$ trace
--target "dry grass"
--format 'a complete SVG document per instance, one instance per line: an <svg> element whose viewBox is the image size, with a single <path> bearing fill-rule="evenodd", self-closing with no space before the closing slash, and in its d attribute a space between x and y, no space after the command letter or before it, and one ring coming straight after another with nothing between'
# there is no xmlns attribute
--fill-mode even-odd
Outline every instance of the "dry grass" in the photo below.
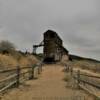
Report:
<svg viewBox="0 0 100 100"><path fill-rule="evenodd" d="M78 60L80 61L76 60L74 61L72 61L74 62L70 65L76 68L78 68L76 67L88 70L95 72L96 72L100 73L100 63L96 62L94 62L86 60Z"/></svg>
<svg viewBox="0 0 100 100"><path fill-rule="evenodd" d="M20 67L25 67L30 65L33 64L37 63L38 61L34 56L30 55L24 56L20 55L19 59L20 58L19 60L17 55L17 57L14 55L6 55L0 54L0 70L8 69L16 67L18 65L22 66Z"/></svg>
<svg viewBox="0 0 100 100"><path fill-rule="evenodd" d="M1 71L3 69L8 69L9 67L13 67L17 65L17 61L16 58L15 60L13 56L9 55L4 55L0 54L0 67Z"/></svg>
<svg viewBox="0 0 100 100"><path fill-rule="evenodd" d="M21 57L19 61L20 66L23 66L21 67L31 65L37 63L38 61L34 56L30 55L29 55L25 57Z"/></svg>

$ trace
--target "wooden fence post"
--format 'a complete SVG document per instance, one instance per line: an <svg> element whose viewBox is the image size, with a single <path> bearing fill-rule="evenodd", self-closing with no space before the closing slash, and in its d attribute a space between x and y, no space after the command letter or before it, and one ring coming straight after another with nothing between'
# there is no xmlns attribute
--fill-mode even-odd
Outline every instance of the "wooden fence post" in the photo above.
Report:
<svg viewBox="0 0 100 100"><path fill-rule="evenodd" d="M33 80L35 76L34 73L34 69L36 65L33 65L32 68L32 76Z"/></svg>
<svg viewBox="0 0 100 100"><path fill-rule="evenodd" d="M38 74L40 74L40 64L38 67Z"/></svg>
<svg viewBox="0 0 100 100"><path fill-rule="evenodd" d="M80 82L80 70L78 70L77 73L77 81L78 87L80 90L80 84L79 86Z"/></svg>
<svg viewBox="0 0 100 100"><path fill-rule="evenodd" d="M73 70L72 65L70 69L71 77L73 74Z"/></svg>
<svg viewBox="0 0 100 100"><path fill-rule="evenodd" d="M33 65L29 76L29 79L34 79L34 69L36 65Z"/></svg>
<svg viewBox="0 0 100 100"><path fill-rule="evenodd" d="M20 79L20 66L18 64L16 74L17 74L16 79L16 87L19 87Z"/></svg>
<svg viewBox="0 0 100 100"><path fill-rule="evenodd" d="M38 66L38 74L41 74L42 70L42 66L41 62Z"/></svg>
<svg viewBox="0 0 100 100"><path fill-rule="evenodd" d="M41 71L42 73L42 68L43 64L41 64Z"/></svg>

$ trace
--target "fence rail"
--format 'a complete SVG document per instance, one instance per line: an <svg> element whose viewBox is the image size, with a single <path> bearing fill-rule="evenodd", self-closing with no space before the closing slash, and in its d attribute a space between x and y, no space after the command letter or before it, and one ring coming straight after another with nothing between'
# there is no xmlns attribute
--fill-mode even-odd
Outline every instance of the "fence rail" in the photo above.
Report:
<svg viewBox="0 0 100 100"><path fill-rule="evenodd" d="M78 87L83 89L87 91L93 95L99 98L100 100L100 77L95 75L96 76L92 75L88 74L90 73L84 73L80 70L77 70L77 72L75 71L74 70L72 75L74 80L76 80L77 84Z"/></svg>
<svg viewBox="0 0 100 100"><path fill-rule="evenodd" d="M42 63L40 63L38 64L26 67L15 66L17 67L15 69L11 69L5 70L0 71L0 74L4 73L3 74L7 73L14 72L13 74L11 73L13 75L10 75L6 78L0 80L0 93L1 93L9 88L13 86L19 87L20 83L24 81L29 79L33 79L37 77L35 74L37 71L37 74L40 74L42 70Z"/></svg>

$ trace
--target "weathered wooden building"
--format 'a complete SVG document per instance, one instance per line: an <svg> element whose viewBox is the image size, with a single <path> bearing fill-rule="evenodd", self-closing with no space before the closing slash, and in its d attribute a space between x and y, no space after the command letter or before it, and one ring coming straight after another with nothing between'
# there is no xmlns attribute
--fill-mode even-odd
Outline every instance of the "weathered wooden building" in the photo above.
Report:
<svg viewBox="0 0 100 100"><path fill-rule="evenodd" d="M44 43L44 51L43 49L44 55L44 60L45 62L49 62L60 61L64 55L66 55L68 59L68 50L66 50L63 46L63 42L61 38L59 37L57 33L51 30L49 30L45 32L44 35L44 41L43 39Z"/></svg>

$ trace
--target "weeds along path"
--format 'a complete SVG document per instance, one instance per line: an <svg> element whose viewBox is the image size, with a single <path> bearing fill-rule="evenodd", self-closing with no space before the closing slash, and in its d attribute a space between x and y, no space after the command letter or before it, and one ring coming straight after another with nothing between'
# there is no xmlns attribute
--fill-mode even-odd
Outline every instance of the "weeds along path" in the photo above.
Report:
<svg viewBox="0 0 100 100"><path fill-rule="evenodd" d="M60 65L46 65L43 67L43 71L42 73L39 77L39 78L35 80L27 81L23 84L17 89L13 89L8 92L8 93L3 96L1 100L92 100L92 97L88 95L84 92L81 90L77 90L66 87L67 83L64 79L66 75L63 71L64 67ZM79 99L80 98L82 99Z"/></svg>

